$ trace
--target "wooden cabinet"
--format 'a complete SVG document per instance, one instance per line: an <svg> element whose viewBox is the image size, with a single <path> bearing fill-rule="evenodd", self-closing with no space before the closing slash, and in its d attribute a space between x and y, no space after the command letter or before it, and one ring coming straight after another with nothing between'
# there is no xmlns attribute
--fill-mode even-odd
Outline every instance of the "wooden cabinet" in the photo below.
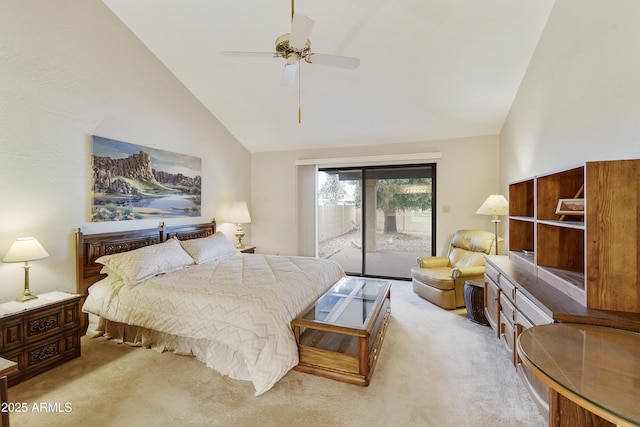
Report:
<svg viewBox="0 0 640 427"><path fill-rule="evenodd" d="M551 395L549 387L526 366L522 362L516 351L517 340L521 333L530 328L535 326L553 323L553 319L541 309L521 291L515 288L515 296L514 307L518 307L514 313L513 344L512 348L514 365L524 384L538 407L543 414L549 414L550 408L550 399Z"/></svg>
<svg viewBox="0 0 640 427"><path fill-rule="evenodd" d="M486 317L490 327L498 334L499 328L499 319L500 311L499 296L500 289L497 283L497 273L488 265L486 265L485 284L485 292L484 296L485 300L485 317ZM490 271L495 274L490 274Z"/></svg>
<svg viewBox="0 0 640 427"><path fill-rule="evenodd" d="M640 313L640 274L638 266L640 223L637 219L640 205L640 160L588 162L580 166L535 177L510 184L509 191L510 198L509 235L510 258L580 304L592 309ZM585 207L584 213L579 215L560 215L556 213L559 199L583 198Z"/></svg>
<svg viewBox="0 0 640 427"><path fill-rule="evenodd" d="M551 425L555 425L560 413L548 386L521 361L516 350L519 336L532 327L555 322L568 322L607 326L640 332L640 272L638 267L640 231L639 211L640 205L640 160L622 160L593 162L511 183L509 187L509 257L488 256L486 260L485 287L485 312L491 326L503 343L525 385L543 413L547 414ZM573 215L564 215L556 213L559 199L577 199L584 203L584 211Z"/></svg>
<svg viewBox="0 0 640 427"><path fill-rule="evenodd" d="M7 378L10 386L41 373L70 359L80 356L81 351L80 342L80 333L81 296L59 292L51 292L40 296L36 299L21 303L15 302L0 304L0 357L18 363L18 371Z"/></svg>
<svg viewBox="0 0 640 427"><path fill-rule="evenodd" d="M485 312L491 326L499 339L526 387L529 391L534 401L545 416L549 416L550 393L549 388L526 367L519 358L516 351L517 339L523 331L536 325L545 324L554 322L551 315L546 312L547 308L540 308L527 294L529 289L522 287L533 283L525 279L532 276L520 267L519 272L526 272L520 276L503 267L516 265L504 257L488 257L485 267ZM534 284L539 286L542 282L537 280Z"/></svg>
<svg viewBox="0 0 640 427"><path fill-rule="evenodd" d="M525 386L540 409L542 413L550 417L553 410L553 403L549 387L526 366L518 356L516 349L518 339L523 332L535 326L556 322L584 323L626 329L640 333L640 316L636 313L626 313L589 309L554 287L532 272L522 262L503 256L487 256L485 266L485 312L490 324L497 336L502 342L506 351L513 363Z"/></svg>
<svg viewBox="0 0 640 427"><path fill-rule="evenodd" d="M513 363L515 352L514 353L515 345L515 330L514 321L516 309L512 302L506 297L506 293L502 292L500 294L500 303L501 311L500 309L499 337L503 344Z"/></svg>

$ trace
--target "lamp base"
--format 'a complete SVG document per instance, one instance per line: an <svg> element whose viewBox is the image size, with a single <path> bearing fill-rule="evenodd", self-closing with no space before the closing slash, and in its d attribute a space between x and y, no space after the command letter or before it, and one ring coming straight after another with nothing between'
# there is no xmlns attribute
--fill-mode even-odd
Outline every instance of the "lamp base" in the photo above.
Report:
<svg viewBox="0 0 640 427"><path fill-rule="evenodd" d="M495 238L494 236L495 242L495 255L500 255L499 252L499 243L498 241L499 237L498 233L499 223L502 221L496 216L491 220L494 224L494 232Z"/></svg>
<svg viewBox="0 0 640 427"><path fill-rule="evenodd" d="M242 239L245 235L244 231L241 224L238 224L235 235L238 240L238 241L235 245L236 249L245 249L245 245L242 243Z"/></svg>
<svg viewBox="0 0 640 427"><path fill-rule="evenodd" d="M15 300L15 301L20 302L25 302L33 299L37 299L38 298L37 296L32 294L28 291L24 291L26 292L20 297Z"/></svg>
<svg viewBox="0 0 640 427"><path fill-rule="evenodd" d="M24 277L24 290L23 295L15 300L15 301L19 302L23 302L38 298L37 297L37 296L32 294L30 291L29 284L29 274L30 266L28 262L25 262L24 269L25 272Z"/></svg>

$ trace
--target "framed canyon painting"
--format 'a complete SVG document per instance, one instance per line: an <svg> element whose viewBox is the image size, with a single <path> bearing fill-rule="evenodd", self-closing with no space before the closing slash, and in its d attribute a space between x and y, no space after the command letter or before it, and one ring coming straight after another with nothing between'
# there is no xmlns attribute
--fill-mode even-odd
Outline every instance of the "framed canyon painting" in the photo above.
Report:
<svg viewBox="0 0 640 427"><path fill-rule="evenodd" d="M91 155L92 179L91 222L134 220L154 218L199 217L201 210L201 158L175 153L92 135L92 151Z"/></svg>

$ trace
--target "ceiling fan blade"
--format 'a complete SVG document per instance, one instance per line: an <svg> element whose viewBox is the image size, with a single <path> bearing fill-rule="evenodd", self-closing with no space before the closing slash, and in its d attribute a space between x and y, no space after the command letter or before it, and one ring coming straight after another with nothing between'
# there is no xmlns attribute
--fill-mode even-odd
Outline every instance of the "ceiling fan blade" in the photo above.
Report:
<svg viewBox="0 0 640 427"><path fill-rule="evenodd" d="M294 83L296 75L299 65L299 60L296 58L289 58L286 63L283 72L281 80L281 86L285 87L290 86Z"/></svg>
<svg viewBox="0 0 640 427"><path fill-rule="evenodd" d="M359 67L360 61L358 58L339 56L334 55L322 54L310 53L305 59L308 63L324 65L353 70Z"/></svg>
<svg viewBox="0 0 640 427"><path fill-rule="evenodd" d="M278 55L272 52L255 52L233 51L224 51L223 50L222 55L227 56L233 56L256 57L267 57L274 58L278 57Z"/></svg>
<svg viewBox="0 0 640 427"><path fill-rule="evenodd" d="M304 49L314 24L314 21L310 18L304 15L295 14L293 17L291 29L289 37L289 46L295 49L300 50Z"/></svg>

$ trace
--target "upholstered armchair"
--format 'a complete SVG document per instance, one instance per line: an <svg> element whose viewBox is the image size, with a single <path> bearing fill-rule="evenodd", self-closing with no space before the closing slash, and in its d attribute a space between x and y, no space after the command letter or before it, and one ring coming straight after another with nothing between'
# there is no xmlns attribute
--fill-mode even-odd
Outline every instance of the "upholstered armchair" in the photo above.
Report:
<svg viewBox="0 0 640 427"><path fill-rule="evenodd" d="M478 230L459 230L452 236L447 256L421 257L417 259L418 266L411 269L413 291L423 298L445 309L453 309L464 306L464 284L467 279L484 275L485 270L484 263L484 256L495 254L495 233ZM502 246L504 239L498 237L498 253Z"/></svg>

